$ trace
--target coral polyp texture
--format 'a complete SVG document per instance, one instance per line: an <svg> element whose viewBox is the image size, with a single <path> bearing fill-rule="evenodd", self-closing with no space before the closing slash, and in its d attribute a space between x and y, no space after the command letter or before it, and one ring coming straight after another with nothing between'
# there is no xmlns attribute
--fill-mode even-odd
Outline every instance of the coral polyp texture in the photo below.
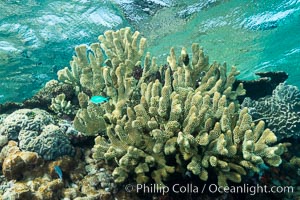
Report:
<svg viewBox="0 0 300 200"><path fill-rule="evenodd" d="M97 161L105 161L116 164L112 175L116 183L123 183L129 178L133 178L137 183L154 182L163 184L167 182L171 174L189 171L205 182L209 176L218 177L218 185L225 186L228 180L239 183L248 170L258 172L261 164L266 163L272 166L278 166L281 162L280 156L285 150L285 144L274 145L277 139L273 132L265 127L265 123L261 121L254 123L246 107L241 110L236 98L245 94L242 83L234 91L232 86L239 72L233 66L228 74L226 64L210 63L199 44L192 44L192 57L190 58L186 48L182 48L180 56L176 56L175 49L171 48L170 54L167 59L168 65L158 67L155 58L151 58L150 53L144 54L145 42L144 38L139 39L139 32L132 33L128 27L115 32L107 31L104 35L99 37L100 42L88 46L77 46L76 55L71 62L71 70L66 68L58 72L59 80L73 85L77 92L80 108L74 120L74 127L86 135L97 135L93 149L93 158ZM90 98L96 95L110 97L109 101L98 104L91 103Z"/></svg>
<svg viewBox="0 0 300 200"><path fill-rule="evenodd" d="M270 129L275 133L279 140L287 138L294 138L296 139L300 137L300 90L295 86L285 84L287 83L282 83L277 86L273 92L272 96L266 97L261 98L257 100L251 100L250 98L246 98L241 106L248 107L251 115L256 120L264 119Z"/></svg>

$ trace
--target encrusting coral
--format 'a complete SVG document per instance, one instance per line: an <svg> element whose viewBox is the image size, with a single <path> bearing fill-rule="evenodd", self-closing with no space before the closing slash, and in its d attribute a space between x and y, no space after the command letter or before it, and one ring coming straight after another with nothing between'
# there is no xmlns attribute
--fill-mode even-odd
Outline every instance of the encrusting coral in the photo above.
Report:
<svg viewBox="0 0 300 200"><path fill-rule="evenodd" d="M42 164L42 160L41 157L39 157L37 153L33 152L25 151L20 151L15 141L10 141L6 147L2 149L2 150L0 154L2 159L3 159L2 170L3 175L9 180L14 179L19 179L23 174L26 170Z"/></svg>
<svg viewBox="0 0 300 200"><path fill-rule="evenodd" d="M138 32L131 34L130 29L126 28L115 32L109 31L99 38L101 42L92 44L88 50L86 46L80 46L76 48L76 55L71 62L71 70L65 69L59 72L59 80L72 84L77 88L79 102L81 109L77 112L74 122L74 126L87 135L107 134L96 137L93 156L95 160L115 161L117 165L113 172L115 182L122 183L129 177L133 177L137 183L152 181L162 185L175 172L183 173L189 171L198 176L202 180L207 180L212 170L217 176L219 185L223 186L227 185L227 180L235 182L241 182L242 175L246 175L246 170L259 171L259 165L265 163L277 167L281 162L280 156L285 150L285 144L279 144L272 146L276 141L276 137L273 132L265 128L264 122L253 123L247 108L240 110L236 98L246 92L241 84L234 91L232 87L238 72L234 66L227 75L226 63L222 65L215 63L209 65L208 58L198 44L192 44L192 58L190 59L186 49L182 48L181 55L177 58L173 47L167 60L169 65L157 67L155 58L150 59L150 53L146 54L143 68L141 62L145 46L145 38L140 39L138 48ZM96 95L110 97L109 101L97 105L89 101L90 97ZM107 57L105 62L103 58L102 49Z"/></svg>

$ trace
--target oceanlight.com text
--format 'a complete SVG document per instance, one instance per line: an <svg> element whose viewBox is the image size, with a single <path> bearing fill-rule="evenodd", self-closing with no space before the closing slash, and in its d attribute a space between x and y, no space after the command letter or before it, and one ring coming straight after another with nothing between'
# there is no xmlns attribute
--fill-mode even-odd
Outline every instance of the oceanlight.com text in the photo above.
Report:
<svg viewBox="0 0 300 200"><path fill-rule="evenodd" d="M164 195L170 193L179 193L198 194L209 193L213 194L218 193L244 194L254 195L256 194L265 193L265 194L272 193L276 194L277 193L294 193L294 186L270 186L252 185L245 184L238 186L225 186L221 187L216 184L204 184L200 186L192 184L184 184L186 185L179 184L175 184L171 186L168 186L160 184L137 184L135 185L131 184L127 184L124 189L128 192L133 192L147 194L151 194L158 193Z"/></svg>

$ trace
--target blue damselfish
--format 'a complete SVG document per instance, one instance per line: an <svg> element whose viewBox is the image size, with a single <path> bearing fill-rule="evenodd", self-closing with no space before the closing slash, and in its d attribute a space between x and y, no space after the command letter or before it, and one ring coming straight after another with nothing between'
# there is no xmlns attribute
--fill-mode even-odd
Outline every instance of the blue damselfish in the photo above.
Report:
<svg viewBox="0 0 300 200"><path fill-rule="evenodd" d="M106 102L109 100L109 97L97 96L92 96L90 100L92 103L98 104Z"/></svg>
<svg viewBox="0 0 300 200"><path fill-rule="evenodd" d="M63 179L63 174L61 168L58 166L54 166L54 169L55 171L58 175L61 180Z"/></svg>

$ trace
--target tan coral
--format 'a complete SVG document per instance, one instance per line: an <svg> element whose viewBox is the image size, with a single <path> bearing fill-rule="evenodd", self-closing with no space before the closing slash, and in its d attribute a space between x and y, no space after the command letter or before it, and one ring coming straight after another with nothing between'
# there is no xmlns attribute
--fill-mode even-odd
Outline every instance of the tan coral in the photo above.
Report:
<svg viewBox="0 0 300 200"><path fill-rule="evenodd" d="M61 197L61 192L64 185L62 181L58 179L47 182L44 182L39 188L35 195L38 199L44 200L48 200L57 199Z"/></svg>
<svg viewBox="0 0 300 200"><path fill-rule="evenodd" d="M63 177L64 179L64 174L68 174L71 170L72 171L75 165L75 160L69 156L62 156L64 157L60 157L56 160L48 164L48 170L51 177L55 178L59 178L56 171L55 170L55 166L59 166L63 173Z"/></svg>
<svg viewBox="0 0 300 200"><path fill-rule="evenodd" d="M247 169L255 171L259 170L258 165L265 162L270 165L277 166L282 162L280 156L286 149L284 144L272 145L277 141L273 133L264 127L263 122L253 123L247 109L239 110L237 97L245 94L242 83L234 90L233 84L239 72L234 65L228 74L226 64L219 64L215 62L210 65L200 46L196 44L192 44L192 59L188 54L187 49L182 48L180 57L175 55L175 50L171 48L170 55L167 59L169 65L157 67L155 58L151 59L150 54L146 54L143 68L140 66L145 46L145 38L138 40L139 32L132 33L126 28L116 31L108 31L99 37L100 43L95 44L86 58L84 46L79 48L72 62L81 70L79 85L81 92L78 96L81 108L77 113L74 123L85 135L97 135L106 129L106 135L96 137L93 152L93 158L97 161L104 161L115 162L116 166L113 172L114 180L120 184L132 176L136 182L143 183L152 180L159 184L163 184L173 173L178 172L190 171L202 180L207 180L211 171L218 177L218 184L222 186L227 185L227 180L240 182ZM91 95L110 96L110 101L95 105L89 101ZM101 53L94 52L102 48L109 59L103 61ZM134 76L135 67L143 72L138 76ZM60 73L69 74L72 80L71 73L64 71ZM96 78L100 74L104 75Z"/></svg>
<svg viewBox="0 0 300 200"><path fill-rule="evenodd" d="M83 108L78 111L74 120L74 125L75 129L82 132L86 135L95 135L102 132L103 131L105 131L106 127L106 123L103 117L104 115L104 109L94 104L89 103L87 107L88 108Z"/></svg>
<svg viewBox="0 0 300 200"><path fill-rule="evenodd" d="M10 147L3 162L2 167L2 171L4 176L8 179L17 179L22 177L22 174L26 172L26 169L32 168L41 164L42 164L42 160L38 155L38 154L34 152L20 151L17 147L17 143L13 141L10 141L8 145Z"/></svg>
<svg viewBox="0 0 300 200"><path fill-rule="evenodd" d="M300 168L300 158L295 156L291 158L293 159L290 160L290 164L295 167Z"/></svg>
<svg viewBox="0 0 300 200"><path fill-rule="evenodd" d="M246 92L240 84L235 92L231 89L238 72L234 66L228 75L225 65L214 63L208 68L208 60L198 46L194 44L193 49L194 53L191 65L187 60L186 48L182 50L181 56L178 60L172 48L168 61L171 67L164 70L164 84L157 80L141 84L140 103L132 107L127 108L128 119L124 117L113 124L107 129L108 141L101 137L96 137L93 157L97 160L107 159L105 160L117 159L118 167L112 172L116 182L123 182L129 177L133 176L138 183L148 182L151 178L158 184L163 184L176 169L182 172L186 168L203 180L208 180L208 168L213 168L218 178L218 184L223 186L227 185L227 180L237 182L241 181L242 176L246 174L246 169L257 171L257 165L265 162L273 166L278 166L281 162L280 155L285 151L285 145L269 146L276 142L276 138L271 131L265 128L261 121L258 125L253 124L251 117L246 109L240 112L236 98ZM175 155L178 166L168 166L167 155ZM198 77L190 78L194 72L200 73L201 71L205 72L197 88ZM149 169L152 169L151 177L147 176Z"/></svg>
<svg viewBox="0 0 300 200"><path fill-rule="evenodd" d="M102 120L100 125L93 123L93 118L88 118L92 115L89 104L89 100L92 96L99 95L111 98L109 100L104 107L106 114L106 119L110 121L115 121L122 117L125 113L127 104L131 104L139 100L138 89L143 80L150 76L154 68L156 68L155 60L151 60L149 53L145 58L143 75L137 80L132 76L136 67L142 69L141 64L141 60L144 52L146 40L140 37L139 31L132 34L129 28L124 28L115 32L111 31L107 31L104 35L99 36L100 43L93 43L89 48L88 55L86 55L87 47L83 45L76 47L76 54L71 62L71 70L66 68L58 72L58 79L63 82L73 85L77 91L79 102L81 108L77 113L75 119L75 128L87 135L95 135L105 128L102 117L98 116L98 120ZM101 51L103 50L108 57L105 61Z"/></svg>
<svg viewBox="0 0 300 200"><path fill-rule="evenodd" d="M66 114L67 115L72 114L74 110L73 106L72 106L70 101L66 101L65 99L66 97L64 93L63 93L61 94L60 94L54 98L52 98L50 108L52 110L56 113L60 115Z"/></svg>
<svg viewBox="0 0 300 200"><path fill-rule="evenodd" d="M33 199L34 196L30 190L30 187L23 183L15 183L12 188L11 188L4 193L1 197L1 199L11 199L20 200L29 199Z"/></svg>

